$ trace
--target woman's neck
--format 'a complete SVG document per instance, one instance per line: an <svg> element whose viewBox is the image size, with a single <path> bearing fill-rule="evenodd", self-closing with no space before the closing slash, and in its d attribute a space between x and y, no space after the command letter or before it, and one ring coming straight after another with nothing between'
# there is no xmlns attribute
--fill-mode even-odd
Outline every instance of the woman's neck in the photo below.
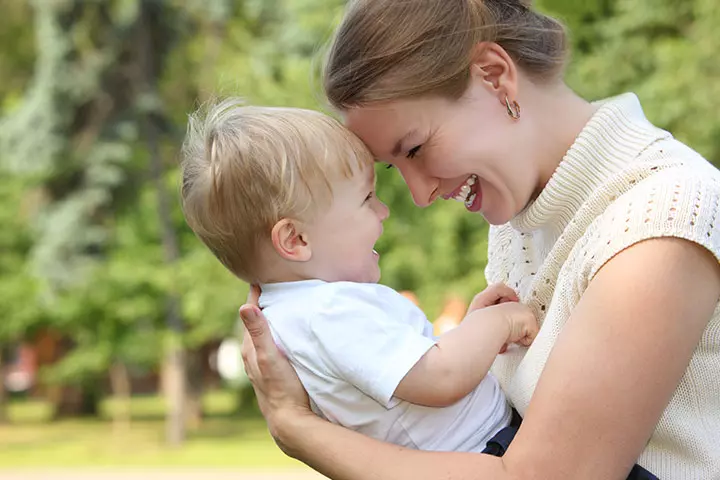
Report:
<svg viewBox="0 0 720 480"><path fill-rule="evenodd" d="M529 100L528 110L533 113L535 141L533 145L534 152L533 156L537 159L539 167L538 183L533 197L536 198L548 182L562 160L564 156L597 109L594 105L580 97L563 83L549 89L547 85L534 87L534 91Z"/></svg>

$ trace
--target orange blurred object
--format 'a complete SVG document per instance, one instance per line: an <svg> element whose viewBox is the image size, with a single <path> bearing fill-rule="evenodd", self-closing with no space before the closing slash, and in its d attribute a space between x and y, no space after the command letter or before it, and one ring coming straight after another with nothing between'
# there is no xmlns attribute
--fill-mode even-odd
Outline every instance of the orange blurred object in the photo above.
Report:
<svg viewBox="0 0 720 480"><path fill-rule="evenodd" d="M435 321L433 324L434 335L438 336L458 326L464 317L466 312L467 306L465 302L458 296L451 296L446 301L442 313Z"/></svg>
<svg viewBox="0 0 720 480"><path fill-rule="evenodd" d="M402 291L400 292L399 292L402 296L408 299L417 306L419 306L419 302L417 296L411 291Z"/></svg>
<svg viewBox="0 0 720 480"><path fill-rule="evenodd" d="M458 296L453 295L448 298L445 303L441 314L433 323L433 332L435 336L439 336L448 331L458 326L466 314L467 304ZM415 293L411 291L400 291L399 293L404 297L408 299L419 307L419 301Z"/></svg>

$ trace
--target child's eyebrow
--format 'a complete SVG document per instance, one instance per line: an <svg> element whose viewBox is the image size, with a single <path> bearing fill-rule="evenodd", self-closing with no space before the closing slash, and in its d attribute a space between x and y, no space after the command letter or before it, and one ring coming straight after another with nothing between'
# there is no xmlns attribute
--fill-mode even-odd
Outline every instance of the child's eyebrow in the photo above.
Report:
<svg viewBox="0 0 720 480"><path fill-rule="evenodd" d="M376 184L377 176L375 173L374 169L372 169L371 174L367 177L365 182L364 185L369 188L373 188Z"/></svg>

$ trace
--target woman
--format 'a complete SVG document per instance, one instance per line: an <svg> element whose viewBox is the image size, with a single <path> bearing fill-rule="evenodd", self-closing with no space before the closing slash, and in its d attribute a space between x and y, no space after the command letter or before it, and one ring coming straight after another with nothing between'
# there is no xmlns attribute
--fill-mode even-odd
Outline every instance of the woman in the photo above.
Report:
<svg viewBox="0 0 720 480"><path fill-rule="evenodd" d="M515 0L363 0L352 2L335 36L326 66L325 89L330 102L341 111L346 125L364 141L380 161L398 169L421 208L440 198L463 200L469 213L480 213L491 225L487 282L504 282L518 291L521 300L532 307L541 322L541 331L531 348L514 348L497 358L493 371L524 421L505 456L411 451L372 440L314 417L295 374L273 345L263 315L251 302L240 309L250 337L243 356L271 432L285 451L333 479L424 479L624 479L635 461L662 479L720 478L720 310L720 235L716 226L720 200L720 175L705 159L647 121L635 96L630 94L592 104L576 96L562 81L566 39L561 25Z"/></svg>

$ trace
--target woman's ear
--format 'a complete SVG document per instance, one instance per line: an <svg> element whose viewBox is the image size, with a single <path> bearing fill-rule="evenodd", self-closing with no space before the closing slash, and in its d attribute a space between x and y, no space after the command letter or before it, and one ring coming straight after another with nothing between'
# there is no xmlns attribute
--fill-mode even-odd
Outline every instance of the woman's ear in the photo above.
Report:
<svg viewBox="0 0 720 480"><path fill-rule="evenodd" d="M518 71L515 62L499 44L492 42L482 42L477 44L472 54L471 75L471 81L479 83L503 105L505 105L506 96L512 102L517 100L518 90Z"/></svg>
<svg viewBox="0 0 720 480"><path fill-rule="evenodd" d="M303 262L310 260L312 256L312 252L307 235L302 229L302 224L295 220L286 218L279 221L275 224L271 232L271 238L274 249L282 258L290 261Z"/></svg>

